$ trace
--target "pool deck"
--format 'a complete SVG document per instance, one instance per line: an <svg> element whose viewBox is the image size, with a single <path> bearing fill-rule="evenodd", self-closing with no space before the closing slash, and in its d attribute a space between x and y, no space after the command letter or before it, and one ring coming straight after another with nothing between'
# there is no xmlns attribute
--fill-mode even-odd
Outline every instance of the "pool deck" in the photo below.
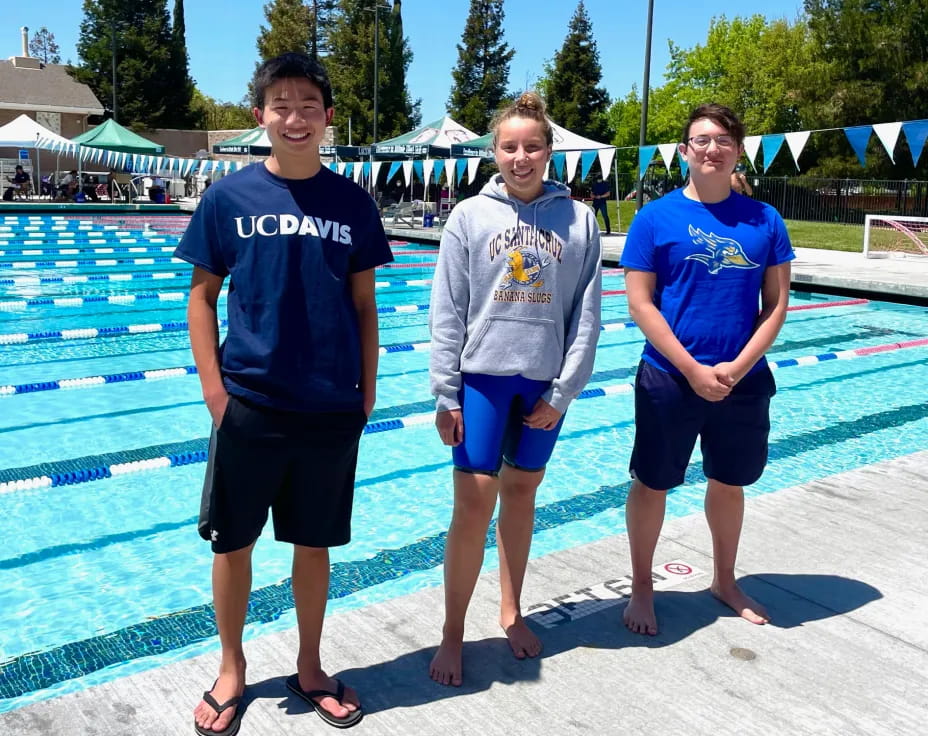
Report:
<svg viewBox="0 0 928 736"><path fill-rule="evenodd" d="M928 576L924 575L928 516L928 450L749 500L737 574L744 589L768 606L773 623L758 627L735 617L706 591L709 574L679 578L657 598L661 632L653 639L630 633L621 626L623 578L631 571L626 538L619 535L531 561L523 598L526 607L560 598L565 606L535 619L546 650L537 659L516 661L495 624L498 596L496 573L480 577L468 620L464 687L454 689L433 684L425 675L441 626L442 588L436 587L327 618L323 644L324 663L361 693L367 715L355 734L524 734L639 733L719 736L723 734L916 734L928 716L923 679L928 669ZM8 736L59 734L192 734L191 711L203 689L213 681L219 657L213 652L0 715L0 732ZM286 691L283 679L292 672L297 642L294 629L261 637L246 644L249 670L242 735L330 733L329 727ZM697 571L711 571L711 543L700 513L665 523L655 562L681 561ZM601 597L607 582L619 597L595 606L586 590Z"/></svg>

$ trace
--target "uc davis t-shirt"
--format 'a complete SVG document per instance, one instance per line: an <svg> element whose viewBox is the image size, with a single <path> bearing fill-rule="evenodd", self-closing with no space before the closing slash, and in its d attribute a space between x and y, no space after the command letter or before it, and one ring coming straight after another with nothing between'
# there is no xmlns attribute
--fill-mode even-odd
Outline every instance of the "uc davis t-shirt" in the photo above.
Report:
<svg viewBox="0 0 928 736"><path fill-rule="evenodd" d="M376 207L370 196L353 182L323 167L313 178L292 181L272 175L260 162L221 179L206 191L174 255L219 276L229 276L228 331L221 350L221 368L227 391L265 406L294 411L340 411L360 408L363 399L358 388L361 365L359 329L350 289L350 275L393 260Z"/></svg>
<svg viewBox="0 0 928 736"><path fill-rule="evenodd" d="M622 267L656 273L655 304L684 348L699 362L708 365L733 360L751 337L759 310L760 291L765 270L795 258L783 220L773 207L735 193L718 203L707 204L686 198L681 188L643 207L633 220L621 258ZM643 350L643 359L662 370L678 374L677 369L648 342ZM760 359L751 372L764 366L766 360Z"/></svg>

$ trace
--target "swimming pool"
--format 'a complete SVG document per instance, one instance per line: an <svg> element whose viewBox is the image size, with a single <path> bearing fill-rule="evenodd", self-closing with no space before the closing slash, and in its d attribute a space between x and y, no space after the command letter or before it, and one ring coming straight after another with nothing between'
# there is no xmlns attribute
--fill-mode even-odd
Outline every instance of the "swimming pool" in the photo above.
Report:
<svg viewBox="0 0 928 736"><path fill-rule="evenodd" d="M169 256L178 234L147 220L71 222L41 218L30 224L0 220L0 530L5 543L0 555L0 712L217 647L209 606L209 547L196 535L195 524L208 424L183 327L189 269ZM769 357L784 364L776 373L780 393L774 401L770 461L763 479L748 491L754 496L928 447L928 371L925 347L900 348L858 357L851 351L928 339L928 319L923 308L794 293L794 310ZM330 612L359 607L441 582L441 556L450 513L450 458L432 428L427 378L427 306L433 247L397 245L397 264L377 274L382 346L378 406L361 447L352 544L334 551ZM574 402L539 497L533 557L623 532L628 459L633 431L631 396L628 392L643 339L629 321L620 272L607 270L604 277L603 330L589 396ZM289 590L290 551L269 536L256 547L249 637L295 624ZM695 458L686 484L668 497L668 515L680 516L703 511L699 457Z"/></svg>

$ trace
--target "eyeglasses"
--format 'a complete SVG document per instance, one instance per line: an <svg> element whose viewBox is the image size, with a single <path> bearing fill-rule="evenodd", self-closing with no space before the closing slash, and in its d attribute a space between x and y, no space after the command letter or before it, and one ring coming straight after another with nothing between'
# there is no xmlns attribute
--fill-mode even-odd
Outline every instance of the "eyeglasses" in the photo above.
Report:
<svg viewBox="0 0 928 736"><path fill-rule="evenodd" d="M692 145L695 150L703 150L707 149L712 141L714 140L719 148L732 148L735 144L735 140L733 136L725 134L714 136L703 135L691 137L686 141Z"/></svg>

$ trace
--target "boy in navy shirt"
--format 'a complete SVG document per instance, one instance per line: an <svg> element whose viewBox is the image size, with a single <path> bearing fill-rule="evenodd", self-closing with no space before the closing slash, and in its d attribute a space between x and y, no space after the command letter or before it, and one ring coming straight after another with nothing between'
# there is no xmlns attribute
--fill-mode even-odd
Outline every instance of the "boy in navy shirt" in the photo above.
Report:
<svg viewBox="0 0 928 736"><path fill-rule="evenodd" d="M772 207L731 191L730 176L743 151L744 126L729 108L709 103L694 109L686 124L679 150L689 165L689 183L643 208L633 221L622 256L630 313L647 339L636 378L635 397L636 435L630 466L633 482L625 508L633 572L632 597L623 614L625 625L635 633L657 634L651 575L654 552L664 517L666 491L682 483L697 436L701 439L704 472L708 480L705 509L713 541L714 565L713 594L747 620L760 625L768 620L767 612L736 585L734 570L744 509L743 486L756 482L766 465L770 398L775 392L774 380L764 357L785 321L793 253L783 221Z"/></svg>
<svg viewBox="0 0 928 736"><path fill-rule="evenodd" d="M175 254L195 265L188 310L191 345L214 430L204 493L209 508L201 522L201 533L212 541L214 605L222 650L219 677L195 709L195 730L203 736L230 736L239 729L246 668L242 636L251 585L251 552L271 509L276 539L294 544L292 583L300 642L296 673L287 680L288 689L308 702L323 719L342 728L356 724L362 713L356 693L325 673L320 662L319 646L329 583L329 547L349 542L354 475L360 435L374 404L379 344L373 268L393 259L374 202L359 186L321 166L319 144L334 112L330 82L322 65L302 54L288 53L266 62L255 72L254 114L272 142L272 157L224 178L206 191ZM228 331L224 344L218 344L217 301L228 276Z"/></svg>

